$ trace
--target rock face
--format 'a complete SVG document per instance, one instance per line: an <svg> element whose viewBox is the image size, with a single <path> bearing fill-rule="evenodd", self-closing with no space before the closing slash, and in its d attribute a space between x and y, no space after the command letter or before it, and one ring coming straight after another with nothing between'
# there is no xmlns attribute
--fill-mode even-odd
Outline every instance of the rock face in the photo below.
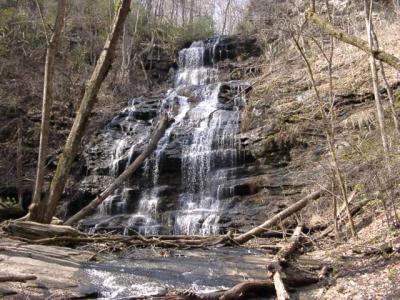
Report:
<svg viewBox="0 0 400 300"><path fill-rule="evenodd" d="M105 124L104 130L92 138L85 151L84 156L87 171L79 190L66 207L67 215L73 214L110 184L144 149L161 112L167 112L176 119L160 142L156 151L122 188L104 202L95 214L81 223L83 229L95 231L112 230L127 234L138 232L145 234L207 234L224 233L231 229L241 232L261 223L266 219L291 204L312 182L321 178L323 167L317 163L325 152L323 137L308 139L310 124L301 125L301 114L290 112L299 110L298 100L288 104L266 99L243 78L249 78L257 73L257 56L260 52L254 39L239 37L222 37L194 43L180 51L178 68L174 75L174 84L167 93L152 93L128 100L128 105ZM304 89L300 95L297 90L295 96L301 99L308 96Z"/></svg>
<svg viewBox="0 0 400 300"><path fill-rule="evenodd" d="M259 188L245 179L240 179L249 169L254 160L247 150L241 147L240 135L240 110L246 105L246 97L252 88L248 82L238 80L220 81L219 65L225 63L234 61L240 57L249 57L260 53L256 40L236 37L221 37L193 43L189 48L182 49L179 54L179 67L175 77L175 86L165 94L145 96L129 100L128 106L119 113L106 125L105 130L93 139L84 153L88 174L81 183L80 190L82 194L93 196L101 191L133 161L144 149L161 112L167 112L174 117L175 121L159 144L152 158L147 160L143 167L118 191L103 203L96 215L82 223L83 228L95 230L117 230L128 234L134 231L139 231L144 234L213 234L225 231L230 227L240 228L260 214L255 204L244 211L242 198L256 194ZM68 214L72 214L76 204L68 207Z"/></svg>

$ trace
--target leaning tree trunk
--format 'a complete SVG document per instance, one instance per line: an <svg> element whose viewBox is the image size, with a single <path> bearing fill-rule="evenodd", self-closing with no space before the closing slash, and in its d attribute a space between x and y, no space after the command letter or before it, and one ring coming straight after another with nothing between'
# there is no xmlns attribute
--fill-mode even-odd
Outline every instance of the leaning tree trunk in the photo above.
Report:
<svg viewBox="0 0 400 300"><path fill-rule="evenodd" d="M326 33L331 35L337 39L348 44L352 45L369 54L372 54L374 58L383 61L397 70L400 71L400 59L393 55L382 50L374 50L370 48L368 42L362 39L352 35L350 35L343 31L336 28L330 23L311 10L309 10L306 15L307 20L311 22L317 26Z"/></svg>
<svg viewBox="0 0 400 300"><path fill-rule="evenodd" d="M94 105L97 99L97 94L101 85L110 69L117 43L122 31L124 23L130 9L131 0L121 0L117 13L114 19L113 28L106 41L102 52L97 62L91 77L87 84L81 103L62 153L59 159L56 171L50 186L48 205L46 215L44 221L49 223L54 215L63 191L74 160L91 112Z"/></svg>
<svg viewBox="0 0 400 300"><path fill-rule="evenodd" d="M369 60L372 79L374 96L378 122L382 141L383 149L385 154L385 158L388 159L388 151L389 153L388 145L385 128L384 119L384 113L383 109L380 95L379 90L379 81L377 67L375 58L373 54L376 50L374 46L372 30L372 17L370 13L370 9L372 8L372 2L368 3L370 1L364 0L365 17L366 27L368 38L368 44L370 49L370 53Z"/></svg>
<svg viewBox="0 0 400 300"><path fill-rule="evenodd" d="M34 193L31 205L29 209L29 215L28 219L32 221L43 222L45 218L45 199L41 198L44 181L45 171L45 165L48 152L49 125L51 108L53 103L52 90L54 71L54 61L58 50L61 37L62 27L63 29L67 0L58 0L57 16L55 22L54 31L47 46L44 79L42 107L42 114L40 140L35 186Z"/></svg>
<svg viewBox="0 0 400 300"><path fill-rule="evenodd" d="M71 225L77 222L93 212L100 204L120 186L137 170L147 157L153 153L156 148L159 141L164 135L166 130L170 124L170 120L165 113L160 120L159 124L151 139L149 143L145 149L125 171L119 176L116 179L110 186L99 195L95 199L65 222L65 225Z"/></svg>
<svg viewBox="0 0 400 300"><path fill-rule="evenodd" d="M260 235L270 228L298 211L302 209L312 200L318 199L322 195L324 191L323 189L319 189L303 198L282 211L271 218L262 224L234 238L234 241L239 244L243 244L255 237Z"/></svg>

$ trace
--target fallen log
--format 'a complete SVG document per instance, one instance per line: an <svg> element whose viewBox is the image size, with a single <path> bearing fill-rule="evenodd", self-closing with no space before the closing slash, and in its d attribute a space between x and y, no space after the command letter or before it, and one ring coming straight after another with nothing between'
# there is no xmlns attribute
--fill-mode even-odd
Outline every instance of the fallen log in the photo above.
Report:
<svg viewBox="0 0 400 300"><path fill-rule="evenodd" d="M324 189L319 189L290 206L274 216L270 219L265 222L261 225L254 228L245 233L238 236L233 239L236 243L241 244L245 243L251 239L258 236L264 232L264 231L290 216L296 212L302 209L307 205L309 201L317 199L324 193Z"/></svg>
<svg viewBox="0 0 400 300"><path fill-rule="evenodd" d="M114 182L110 185L100 194L92 201L86 206L77 213L67 220L64 224L67 225L72 225L79 221L88 215L95 211L96 208L109 196L131 176L141 165L145 160L148 157L153 153L156 148L159 141L164 135L166 130L171 123L171 119L169 118L167 114L163 114L155 131L149 143L145 149L123 173L116 178Z"/></svg>
<svg viewBox="0 0 400 300"><path fill-rule="evenodd" d="M77 237L81 235L81 234L78 230L71 227L72 226L58 225L48 224L44 224L28 221L9 221L3 226L3 230L12 236L19 237L30 240L38 240L46 238L52 238L60 236Z"/></svg>
<svg viewBox="0 0 400 300"><path fill-rule="evenodd" d="M288 300L290 299L290 295L289 294L286 290L285 286L282 279L281 273L278 271L274 273L273 279L274 285L276 292L277 300Z"/></svg>
<svg viewBox="0 0 400 300"><path fill-rule="evenodd" d="M298 247L301 234L303 228L300 224L299 226L297 226L293 234L290 239L290 241L279 250L276 256L276 260L281 263L286 262L287 258L292 255L297 248Z"/></svg>
<svg viewBox="0 0 400 300"><path fill-rule="evenodd" d="M300 237L302 230L302 226L300 225L296 227L296 228L288 243L281 248L275 256L273 263L266 268L274 272L273 279L277 297L278 300L286 300L290 299L290 295L286 290L283 280L285 276L283 269L289 256L293 254L293 253L297 248L299 243Z"/></svg>
<svg viewBox="0 0 400 300"><path fill-rule="evenodd" d="M32 275L0 275L0 282L21 282L25 283L26 281L35 280L37 279L37 277Z"/></svg>
<svg viewBox="0 0 400 300"><path fill-rule="evenodd" d="M363 207L369 203L372 199L365 199L355 204L350 210L351 215L353 216L359 212ZM330 224L326 229L316 235L315 239L320 239L325 237L331 234L334 230L335 229L334 224ZM340 223L344 220L342 208L341 211L337 216L339 225L339 228L341 224Z"/></svg>
<svg viewBox="0 0 400 300"><path fill-rule="evenodd" d="M189 237L177 236L161 236L160 238L156 236L146 237L139 235L132 236L114 235L110 235L106 236L56 236L49 238L31 240L26 238L19 238L20 240L34 244L45 245L77 245L91 243L122 243L128 246L133 246L144 247L153 246L167 248L205 248L214 245L222 240L226 240L225 235L221 237L201 237L194 239Z"/></svg>

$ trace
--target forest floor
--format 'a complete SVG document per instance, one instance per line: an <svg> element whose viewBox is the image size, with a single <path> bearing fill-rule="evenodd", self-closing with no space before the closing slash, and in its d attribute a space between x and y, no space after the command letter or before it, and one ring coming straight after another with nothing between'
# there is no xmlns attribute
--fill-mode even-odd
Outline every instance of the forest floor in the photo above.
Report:
<svg viewBox="0 0 400 300"><path fill-rule="evenodd" d="M326 286L311 293L318 299L400 299L400 236L397 229L388 230L386 221L383 214L375 218L371 213L369 216L361 215L355 218L356 224L360 224L367 222L371 223L359 230L357 240L351 239L349 241L341 243L336 243L332 240L328 240L316 241L318 250L308 253L299 259L305 258L330 262L332 263L332 277L328 281ZM390 251L388 251L388 245L392 245Z"/></svg>

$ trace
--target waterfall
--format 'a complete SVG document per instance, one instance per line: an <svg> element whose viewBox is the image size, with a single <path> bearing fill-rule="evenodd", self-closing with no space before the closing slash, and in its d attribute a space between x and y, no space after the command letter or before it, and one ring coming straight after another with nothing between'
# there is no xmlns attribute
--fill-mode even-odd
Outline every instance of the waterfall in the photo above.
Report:
<svg viewBox="0 0 400 300"><path fill-rule="evenodd" d="M178 63L178 70L175 76L174 88L168 91L161 101L156 102L158 113L165 112L174 117L174 122L160 141L152 157L146 160L141 177L140 195L136 201L136 205L132 205L129 195L132 189L129 183L105 200L99 209L98 214L103 216L121 214L128 216L123 225L125 234L135 231L145 235L157 234L161 232L190 235L195 234L210 235L219 233L219 223L221 208L221 198L233 197L233 189L228 182L228 175L232 178L231 170L236 167L240 150L238 137L240 118L240 107L244 105L247 83L239 82L220 82L216 62L221 59L221 53L217 50L218 39L194 42L191 46L179 52ZM141 135L141 139L133 138L146 122L153 122L153 127L158 117L152 116L149 121L139 121L142 112L138 110L143 98L131 99L127 108L110 123L119 125L111 128L109 136L113 141L110 162L110 176L116 177L133 161L136 149L148 140L149 134ZM161 219L159 210L160 200L159 194L160 182L167 174L163 173L163 166L167 149L175 142L178 136L183 137L179 140L181 185L177 188L176 207ZM114 131L118 130L117 139Z"/></svg>

